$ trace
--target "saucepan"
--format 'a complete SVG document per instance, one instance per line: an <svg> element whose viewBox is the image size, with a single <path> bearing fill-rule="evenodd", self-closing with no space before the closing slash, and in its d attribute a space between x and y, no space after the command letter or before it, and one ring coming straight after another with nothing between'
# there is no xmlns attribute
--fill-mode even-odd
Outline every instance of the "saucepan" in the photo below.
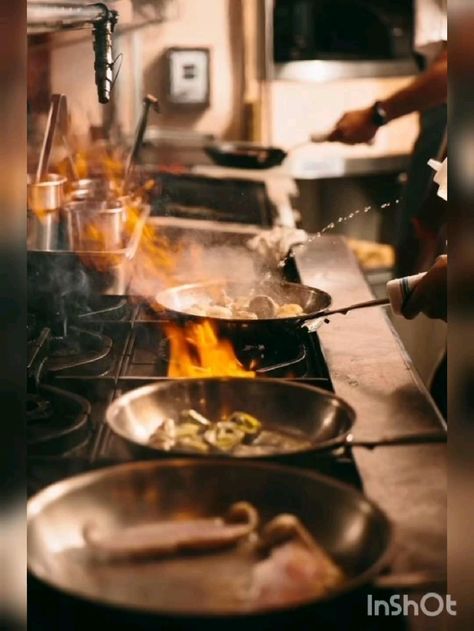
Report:
<svg viewBox="0 0 474 631"><path fill-rule="evenodd" d="M372 448L379 446L406 445L421 443L446 443L447 432L441 428L414 434L388 436L376 441L356 441L352 433L356 419L355 411L342 399L331 393L312 386L276 379L210 378L171 380L153 384L130 391L114 401L106 410L106 420L112 431L126 441L143 456L147 450L157 455L179 456L266 459L289 460L304 454L328 451L345 446ZM237 412L258 420L259 428L252 435L252 426L240 445L239 438L226 423L223 427L222 442L212 433L216 423L229 418ZM173 419L179 429L183 413L186 417L191 409L194 418L185 418L185 440L169 439L165 432L175 432L175 428L167 429L165 422ZM189 422L205 424L206 420L211 422L189 440ZM238 448L228 449L227 439L232 442L236 437ZM158 440L153 438L158 428ZM202 438L209 428L210 434Z"/></svg>
<svg viewBox="0 0 474 631"><path fill-rule="evenodd" d="M43 583L82 602L110 608L109 625L116 617L120 628L170 628L163 621L179 623L178 628L192 628L206 620L218 628L232 620L245 624L250 620L257 620L267 628L281 628L280 616L289 615L294 623L296 613L310 607L314 617L327 606L361 588L377 576L387 564L391 541L391 529L388 519L378 507L353 488L312 472L264 463L225 461L167 460L128 463L91 472L59 482L43 490L28 502L28 566L31 573ZM293 514L344 573L344 580L328 593L294 598L290 606L284 598L270 605L248 600L244 595L255 568L256 559L246 546L235 546L210 553L177 555L166 558L149 557L112 562L94 557L85 544L84 527L92 522L98 529L118 533L123 529L166 521L180 522L224 515L232 504L244 501L252 504L258 510L261 526L281 514ZM140 626L140 616L149 616L150 627ZM336 607L336 615L341 618L341 610Z"/></svg>

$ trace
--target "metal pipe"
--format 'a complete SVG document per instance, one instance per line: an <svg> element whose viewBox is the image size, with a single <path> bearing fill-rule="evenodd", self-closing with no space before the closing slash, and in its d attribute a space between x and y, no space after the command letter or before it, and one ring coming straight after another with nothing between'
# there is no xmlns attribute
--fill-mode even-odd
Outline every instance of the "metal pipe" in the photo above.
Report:
<svg viewBox="0 0 474 631"><path fill-rule="evenodd" d="M49 30L78 28L91 24L93 31L93 44L95 59L94 65L95 77L99 103L104 104L109 102L114 80L114 62L112 48L112 35L118 20L118 12L110 9L102 3L78 5L55 3L29 3L27 8L27 20L30 30L44 24Z"/></svg>
<svg viewBox="0 0 474 631"><path fill-rule="evenodd" d="M27 24L33 26L44 24L50 27L55 25L62 26L79 26L93 23L103 20L107 17L107 8L101 5L95 4L86 4L82 5L62 3L36 3L29 2L27 5Z"/></svg>

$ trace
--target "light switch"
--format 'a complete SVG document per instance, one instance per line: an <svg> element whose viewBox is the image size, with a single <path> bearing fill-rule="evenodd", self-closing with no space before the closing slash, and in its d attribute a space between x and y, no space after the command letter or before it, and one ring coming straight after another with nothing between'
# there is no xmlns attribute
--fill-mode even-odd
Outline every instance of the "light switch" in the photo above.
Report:
<svg viewBox="0 0 474 631"><path fill-rule="evenodd" d="M210 63L210 54L208 49L193 49L173 48L168 51L169 79L169 92L168 97L170 103L183 106L195 108L204 108L209 105L210 83L209 67Z"/></svg>

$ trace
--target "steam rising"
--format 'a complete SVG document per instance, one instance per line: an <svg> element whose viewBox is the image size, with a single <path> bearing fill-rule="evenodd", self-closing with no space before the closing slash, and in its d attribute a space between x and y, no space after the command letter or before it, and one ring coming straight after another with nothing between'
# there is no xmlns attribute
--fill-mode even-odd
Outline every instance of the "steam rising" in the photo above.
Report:
<svg viewBox="0 0 474 631"><path fill-rule="evenodd" d="M162 226L153 226L154 236L153 244L143 243L136 257L129 292L133 296L152 297L162 290L174 286L196 282L225 280L254 283L270 274L270 269L276 269L273 264L270 268L261 256L251 251L241 243L248 238L233 234L221 234L217 243L216 237L200 229L192 231Z"/></svg>

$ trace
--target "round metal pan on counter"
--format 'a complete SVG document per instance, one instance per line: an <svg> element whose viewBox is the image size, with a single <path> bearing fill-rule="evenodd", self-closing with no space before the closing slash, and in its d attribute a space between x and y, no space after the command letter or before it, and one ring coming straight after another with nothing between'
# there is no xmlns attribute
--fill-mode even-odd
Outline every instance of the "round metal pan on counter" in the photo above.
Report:
<svg viewBox="0 0 474 631"><path fill-rule="evenodd" d="M308 453L325 451L345 446L370 448L379 446L406 445L421 443L446 442L446 432L442 429L420 433L387 437L378 441L355 441L351 433L356 420L355 412L349 405L335 395L311 386L276 379L210 378L206 379L185 379L161 382L130 391L113 402L106 411L106 420L112 431L140 450L150 450L158 454L166 455L236 458L286 458ZM260 437L265 432L283 438L265 451L265 439L259 444L257 438L253 444L258 447L227 451L212 448L204 454L193 448L180 448L177 444L159 445L149 439L167 418L178 420L184 410L193 410L206 419L216 422L233 413L239 411L257 418L261 425Z"/></svg>
<svg viewBox="0 0 474 631"><path fill-rule="evenodd" d="M225 281L211 281L177 286L159 292L155 297L155 301L170 317L183 321L210 321L221 327L228 328L242 328L253 329L265 332L269 327L286 328L300 327L304 322L322 315L330 307L332 300L330 295L321 290L294 283L273 281L263 282L256 284ZM260 295L267 296L281 305L286 304L294 304L303 308L304 314L290 317L277 317L253 319L199 316L192 313L193 307L197 305L208 306L213 300L218 300L223 291L232 299L254 295Z"/></svg>
<svg viewBox="0 0 474 631"><path fill-rule="evenodd" d="M118 616L128 612L145 615L158 616L190 622L210 618L280 615L310 606L323 606L367 584L378 575L386 564L391 541L391 528L385 515L371 502L353 488L312 472L266 464L249 462L175 460L130 463L77 476L50 486L32 498L28 504L28 565L30 572L44 583L84 602L113 608ZM122 529L163 522L203 519L225 514L231 504L246 501L257 509L261 526L282 513L296 516L314 539L342 570L344 578L337 588L321 597L305 597L288 604L264 605L246 600L241 589L252 580L256 559L244 546L234 546L217 552L105 563L91 557L83 536L84 526L92 521L99 527L118 532Z"/></svg>

